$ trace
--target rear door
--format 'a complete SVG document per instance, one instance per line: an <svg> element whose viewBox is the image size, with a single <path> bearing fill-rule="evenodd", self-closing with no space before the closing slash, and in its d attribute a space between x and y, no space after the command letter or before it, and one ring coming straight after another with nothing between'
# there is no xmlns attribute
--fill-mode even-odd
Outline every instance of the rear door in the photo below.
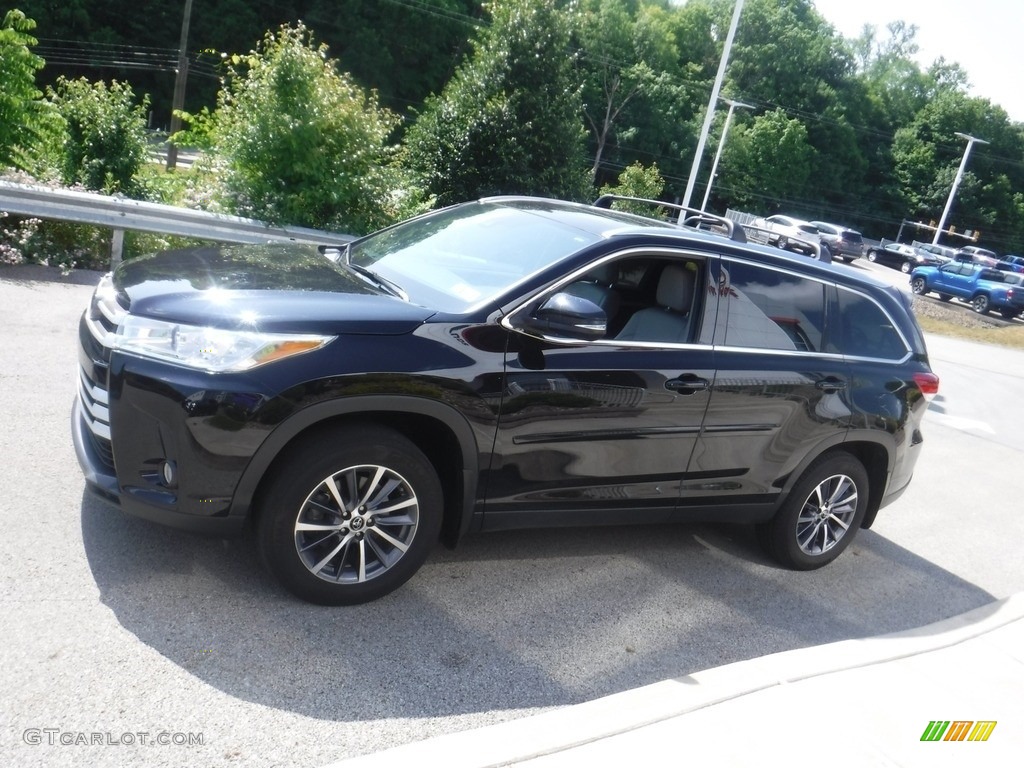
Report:
<svg viewBox="0 0 1024 768"><path fill-rule="evenodd" d="M851 420L848 367L840 353L829 318L837 294L833 284L786 268L766 266L738 257L726 257L712 267L717 273L720 301L714 338L716 373L700 442L695 448L681 492L681 515L713 507L721 519L748 519L753 511L762 512L777 499L782 480L799 468L808 456L843 440Z"/></svg>

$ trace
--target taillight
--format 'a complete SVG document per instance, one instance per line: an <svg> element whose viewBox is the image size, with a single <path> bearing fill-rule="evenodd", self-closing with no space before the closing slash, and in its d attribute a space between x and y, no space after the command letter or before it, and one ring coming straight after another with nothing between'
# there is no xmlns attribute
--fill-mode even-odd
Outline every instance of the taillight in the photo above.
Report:
<svg viewBox="0 0 1024 768"><path fill-rule="evenodd" d="M939 377L933 373L929 372L915 372L912 377L917 386L928 401L932 399L938 394L939 388Z"/></svg>

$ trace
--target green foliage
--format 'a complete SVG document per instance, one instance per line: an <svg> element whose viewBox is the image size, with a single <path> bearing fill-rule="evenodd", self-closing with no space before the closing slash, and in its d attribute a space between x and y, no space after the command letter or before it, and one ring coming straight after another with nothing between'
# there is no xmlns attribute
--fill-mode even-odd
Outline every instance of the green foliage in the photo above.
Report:
<svg viewBox="0 0 1024 768"><path fill-rule="evenodd" d="M461 64L440 96L429 99L422 114L407 134L408 161L422 176L429 190L443 205L494 194L528 194L579 199L590 196L584 156L585 130L581 122L581 101L569 51L569 17L546 0L509 0L491 5L492 23L476 33L473 55Z"/></svg>
<svg viewBox="0 0 1024 768"><path fill-rule="evenodd" d="M140 192L135 176L146 159L148 148L145 126L148 97L137 103L130 85L114 81L109 86L102 82L91 83L85 79L73 80L59 79L48 97L62 118L65 130L60 163L61 177L65 184L80 184L91 190L132 195Z"/></svg>
<svg viewBox="0 0 1024 768"><path fill-rule="evenodd" d="M221 91L212 137L228 195L227 205L233 212L279 224L290 224L360 233L375 229L422 207L422 196L398 165L397 149L386 143L399 118L379 105L375 94L364 92L327 57L326 47L314 45L311 33L301 23L295 27L284 26L276 33L268 33L256 51L229 59L230 73L226 88Z"/></svg>
<svg viewBox="0 0 1024 768"><path fill-rule="evenodd" d="M44 107L41 99L42 94L35 85L35 75L44 65L44 60L29 50L38 43L30 33L36 26L36 22L17 9L6 12L0 25L0 129L0 167L11 166L22 169L30 168L32 162L25 152L39 136L39 121Z"/></svg>
<svg viewBox="0 0 1024 768"><path fill-rule="evenodd" d="M734 188L733 198L739 205L774 213L807 195L813 161L814 149L808 145L808 131L799 120L788 118L784 111L778 109L755 118L750 127L739 127L730 133L729 143L723 157L722 186Z"/></svg>
<svg viewBox="0 0 1024 768"><path fill-rule="evenodd" d="M665 182L660 173L656 164L646 167L636 162L627 168L620 174L616 185L606 185L601 188L600 193L653 200L658 200L664 191ZM612 204L615 209L647 216L652 215L651 205L647 204L624 201L618 201Z"/></svg>

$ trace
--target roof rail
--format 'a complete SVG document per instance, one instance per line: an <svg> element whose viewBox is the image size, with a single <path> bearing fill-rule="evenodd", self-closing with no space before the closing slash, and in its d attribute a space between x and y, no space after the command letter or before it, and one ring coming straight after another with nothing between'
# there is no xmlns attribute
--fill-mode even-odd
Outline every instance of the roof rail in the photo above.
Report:
<svg viewBox="0 0 1024 768"><path fill-rule="evenodd" d="M677 226L686 228L724 233L729 239L746 243L747 239L743 228L730 219L680 205L651 199L610 194L601 195L593 204L597 208L611 209L613 202L627 202L647 204L655 207L667 209L677 213L676 222Z"/></svg>

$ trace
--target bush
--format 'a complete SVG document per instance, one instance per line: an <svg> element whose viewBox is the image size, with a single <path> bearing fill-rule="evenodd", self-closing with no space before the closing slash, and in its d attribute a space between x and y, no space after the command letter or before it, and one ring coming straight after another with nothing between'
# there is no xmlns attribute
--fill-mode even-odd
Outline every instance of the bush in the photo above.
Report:
<svg viewBox="0 0 1024 768"><path fill-rule="evenodd" d="M375 94L364 92L328 58L325 46L315 46L311 34L301 23L296 27L283 26L278 33L268 33L256 52L230 58L227 85L220 93L212 127L209 114L202 117L191 133L210 135L227 193L227 206L233 213L276 223L361 233L375 229L423 208L423 196L398 164L397 148L386 143L400 119L379 105Z"/></svg>
<svg viewBox="0 0 1024 768"><path fill-rule="evenodd" d="M618 184L614 186L608 185L601 188L601 195L608 194L657 200L664 190L665 182L660 173L656 164L646 167L639 163L635 163L622 171L618 178ZM625 201L613 202L613 207L618 210L623 210L641 215L650 216L653 212L650 205Z"/></svg>
<svg viewBox="0 0 1024 768"><path fill-rule="evenodd" d="M62 181L68 185L78 183L91 190L135 196L140 190L136 177L147 156L146 115L148 96L138 105L130 86L114 81L108 87L104 82L91 83L84 79L68 80L62 77L47 95L63 119L64 131L59 167Z"/></svg>

